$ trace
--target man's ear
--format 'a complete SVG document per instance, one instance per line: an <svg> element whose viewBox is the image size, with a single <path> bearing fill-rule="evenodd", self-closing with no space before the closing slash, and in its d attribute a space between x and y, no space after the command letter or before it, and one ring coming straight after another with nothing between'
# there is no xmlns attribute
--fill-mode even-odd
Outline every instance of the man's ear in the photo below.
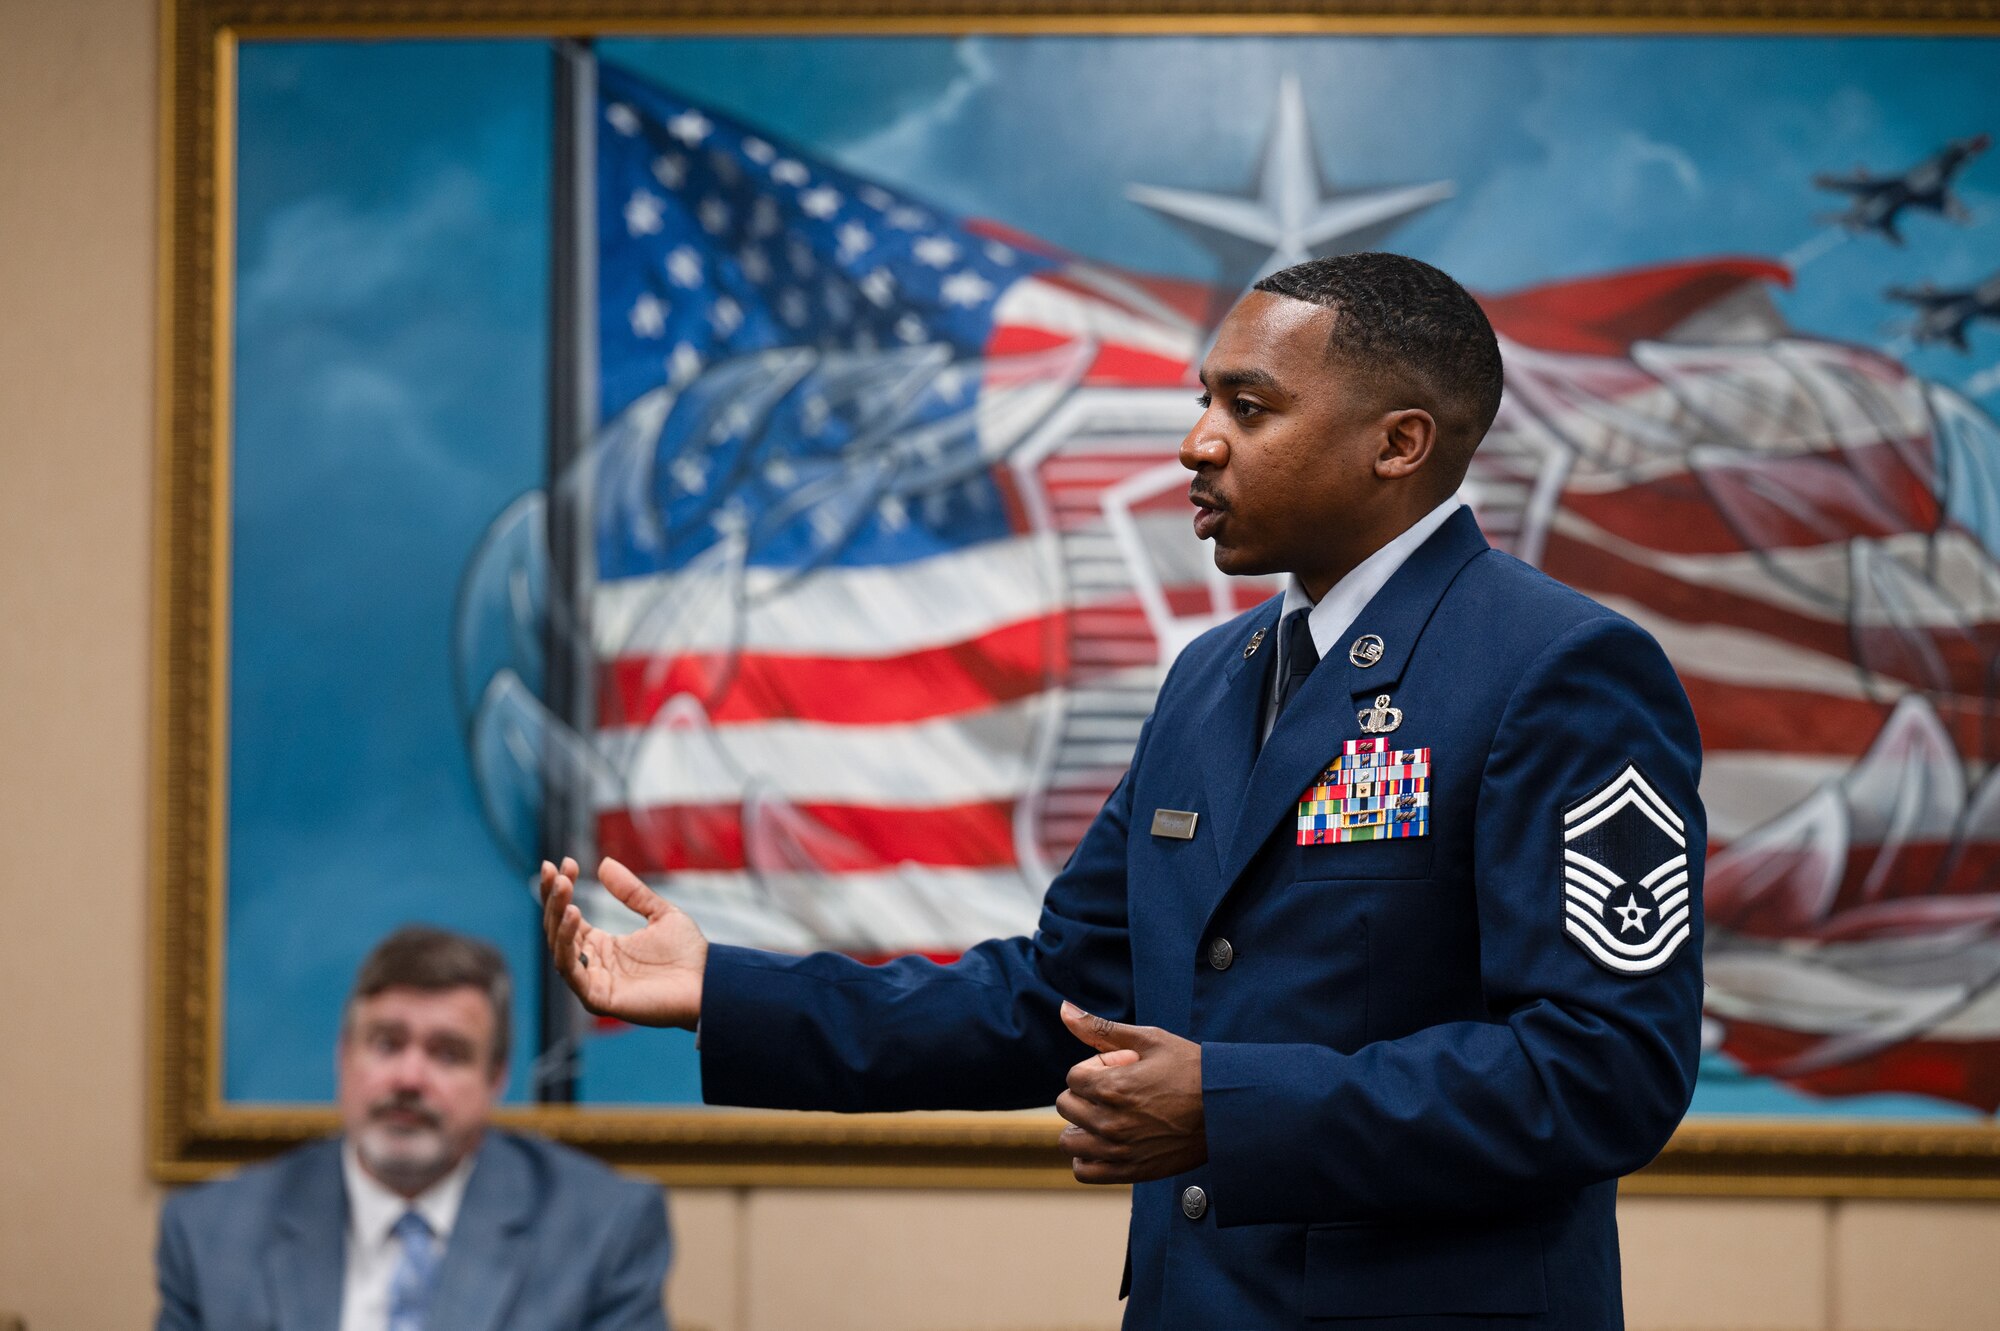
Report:
<svg viewBox="0 0 2000 1331"><path fill-rule="evenodd" d="M1410 476L1427 464L1436 446L1438 431L1437 422L1427 410L1412 407L1394 410L1381 417L1379 450L1375 463L1375 473L1384 480L1398 480Z"/></svg>

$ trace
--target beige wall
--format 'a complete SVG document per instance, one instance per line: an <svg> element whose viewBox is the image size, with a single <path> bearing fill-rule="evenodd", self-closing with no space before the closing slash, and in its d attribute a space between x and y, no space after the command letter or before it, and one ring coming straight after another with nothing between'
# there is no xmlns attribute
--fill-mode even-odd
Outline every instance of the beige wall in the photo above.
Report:
<svg viewBox="0 0 2000 1331"><path fill-rule="evenodd" d="M0 1311L24 1314L32 1331L137 1327L151 1314L150 1243L159 1193L144 1176L145 844L155 147L155 16L148 0L0 1L0 529L0 845L10 857L0 882ZM1124 1201L1116 1195L811 1192L682 1192L674 1201L683 1254L672 1292L683 1326L732 1331L1112 1327ZM1636 1329L1962 1331L2000 1326L2000 1205L1634 1199L1623 1207L1629 1313Z"/></svg>
<svg viewBox="0 0 2000 1331"><path fill-rule="evenodd" d="M14 861L0 878L0 1310L30 1313L31 1328L137 1326L147 1305L146 1262L156 1194L143 1173L144 852L154 199L154 17L143 0L64 7L0 0L0 674L0 841Z"/></svg>

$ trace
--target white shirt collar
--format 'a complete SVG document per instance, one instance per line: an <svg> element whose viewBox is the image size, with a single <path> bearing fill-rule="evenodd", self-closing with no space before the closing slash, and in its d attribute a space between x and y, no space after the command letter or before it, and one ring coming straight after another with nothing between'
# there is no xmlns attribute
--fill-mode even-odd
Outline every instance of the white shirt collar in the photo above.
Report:
<svg viewBox="0 0 2000 1331"><path fill-rule="evenodd" d="M1312 607L1307 621L1318 656L1324 659L1373 597L1408 559L1462 504L1455 493L1353 568L1315 604L1295 576L1288 576L1281 618L1302 607Z"/></svg>
<svg viewBox="0 0 2000 1331"><path fill-rule="evenodd" d="M371 1176L361 1164L352 1142L342 1141L342 1166L348 1200L350 1235L363 1245L374 1246L386 1243L395 1224L406 1211L414 1209L424 1218L441 1244L452 1232L478 1152L469 1152L450 1172L414 1199L407 1199Z"/></svg>

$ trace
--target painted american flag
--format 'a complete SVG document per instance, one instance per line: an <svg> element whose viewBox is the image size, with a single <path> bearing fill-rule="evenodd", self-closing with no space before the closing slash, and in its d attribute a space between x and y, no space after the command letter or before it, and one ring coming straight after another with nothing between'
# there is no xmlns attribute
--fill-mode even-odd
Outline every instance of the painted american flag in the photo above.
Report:
<svg viewBox="0 0 2000 1331"><path fill-rule="evenodd" d="M1757 261L1717 261L1661 267L1488 299L1507 361L1507 403L1479 456L1472 484L1490 537L1647 627L1668 651L1694 704L1705 742L1702 790L1712 838L1705 891L1708 1041L1741 1070L1826 1096L1905 1090L1994 1111L2000 1100L2000 783L1994 780L2000 577L1993 555L2000 437L1992 419L1951 389L1919 380L1883 351L1811 338L1786 328L1764 292L1789 274Z"/></svg>
<svg viewBox="0 0 2000 1331"><path fill-rule="evenodd" d="M1173 452L1193 406L1189 365L1204 331L1182 308L1206 292L1145 286L866 179L600 64L597 191L602 418L611 423L590 462L597 568L589 612L597 659L598 848L629 862L725 941L949 955L982 938L1032 928L1041 892L1125 767L1172 645L1266 594L1216 577L1186 530L1184 481Z"/></svg>
<svg viewBox="0 0 2000 1331"><path fill-rule="evenodd" d="M575 724L534 713L531 684L490 685L474 748L565 755L555 776L591 790L597 848L626 859L723 942L949 956L978 939L1031 928L1042 890L1122 772L1166 665L1190 637L1274 590L1221 578L1189 530L1176 444L1195 416L1191 368L1224 292L1107 268L869 180L600 63L597 197L603 437L563 485L588 495L598 568L575 614L532 579L489 578L574 619L599 665L595 714ZM1708 1040L1734 1067L1822 1095L1907 1090L1993 1110L2000 1102L2000 789L1994 782L1996 647L2000 647L2000 431L1978 407L1878 352L1789 330L1766 294L1783 267L1730 258L1668 265L1482 297L1507 359L1507 396L1465 491L1493 542L1632 617L1658 637L1679 669L1703 728L1709 845ZM535 519L532 502L496 526L493 553Z"/></svg>

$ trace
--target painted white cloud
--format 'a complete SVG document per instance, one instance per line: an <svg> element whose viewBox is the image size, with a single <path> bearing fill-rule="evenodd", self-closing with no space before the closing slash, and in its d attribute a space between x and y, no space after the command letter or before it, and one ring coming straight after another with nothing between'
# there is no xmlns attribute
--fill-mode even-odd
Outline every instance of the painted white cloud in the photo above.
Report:
<svg viewBox="0 0 2000 1331"><path fill-rule="evenodd" d="M1653 139L1636 130L1628 130L1619 141L1630 170L1663 165L1685 194L1692 198L1700 198L1704 188L1700 171L1688 153L1680 147Z"/></svg>
<svg viewBox="0 0 2000 1331"><path fill-rule="evenodd" d="M419 485L491 484L468 462L467 436L479 430L486 405L508 389L504 376L540 362L541 328L515 314L519 304L496 287L509 275L535 271L541 243L539 225L498 206L484 180L464 165L449 165L413 177L401 191L366 201L327 195L310 197L276 212L243 246L247 261L238 281L237 342L239 429L258 440L316 438L325 447L301 448L298 456L334 460L372 449ZM286 476L285 501L309 502L311 489L328 479L302 466Z"/></svg>
<svg viewBox="0 0 2000 1331"><path fill-rule="evenodd" d="M953 48L960 68L941 93L870 133L844 146L840 154L843 164L861 173L893 179L907 177L913 162L927 160L943 131L959 121L976 95L995 81L996 69L985 43L979 37L967 37Z"/></svg>

